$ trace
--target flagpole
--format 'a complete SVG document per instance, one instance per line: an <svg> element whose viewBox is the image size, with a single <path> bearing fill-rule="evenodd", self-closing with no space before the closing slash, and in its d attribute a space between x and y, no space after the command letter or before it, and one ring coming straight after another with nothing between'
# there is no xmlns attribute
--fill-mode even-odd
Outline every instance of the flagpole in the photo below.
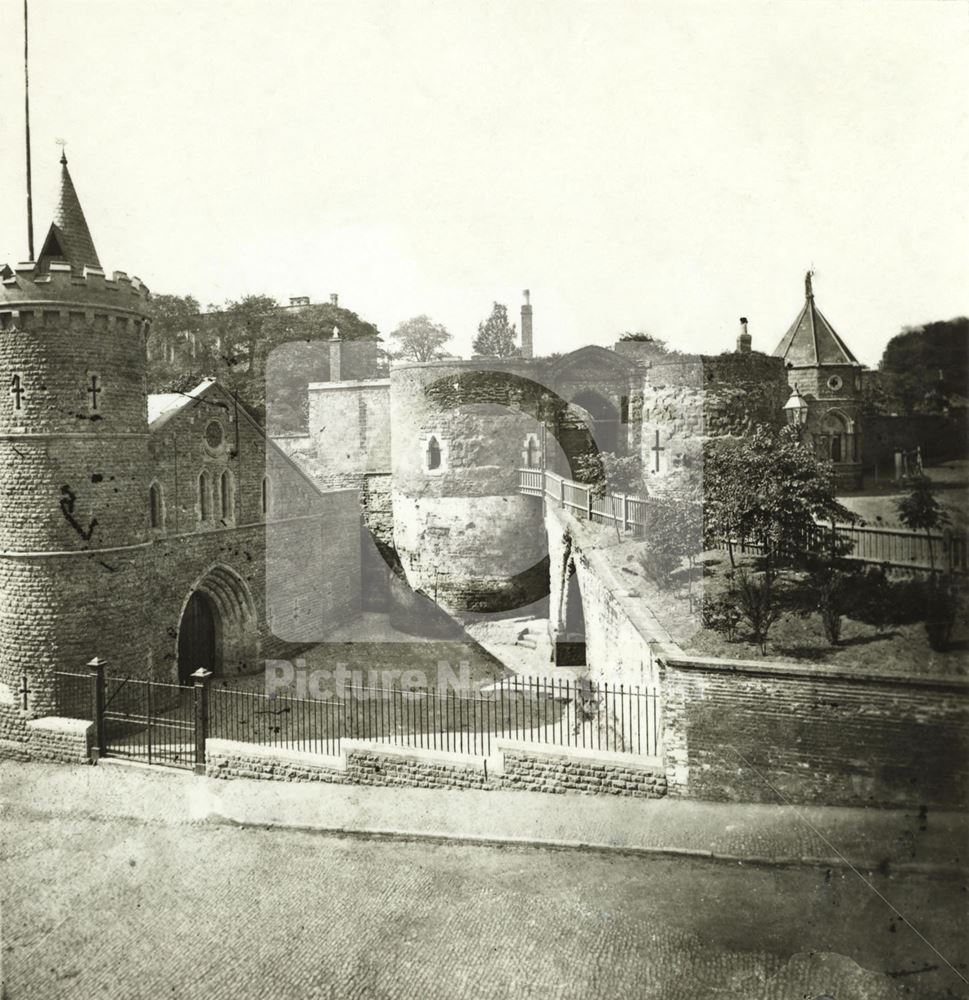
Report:
<svg viewBox="0 0 969 1000"><path fill-rule="evenodd" d="M24 0L24 68L25 90L25 130L26 152L26 186L27 208L28 248L30 262L35 259L34 246L34 235L32 205L31 141L30 134L29 99L28 28L28 0Z"/></svg>

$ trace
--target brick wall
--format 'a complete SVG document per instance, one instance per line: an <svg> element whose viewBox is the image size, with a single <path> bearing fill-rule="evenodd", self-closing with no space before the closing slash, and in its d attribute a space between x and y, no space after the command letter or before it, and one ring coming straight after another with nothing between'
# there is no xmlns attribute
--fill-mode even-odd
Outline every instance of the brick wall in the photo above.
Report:
<svg viewBox="0 0 969 1000"><path fill-rule="evenodd" d="M966 808L969 798L969 680L885 674L822 666L670 657L660 667L663 708L663 735L670 795L717 800L779 802L779 794L796 803L821 802L827 805L876 805Z"/></svg>

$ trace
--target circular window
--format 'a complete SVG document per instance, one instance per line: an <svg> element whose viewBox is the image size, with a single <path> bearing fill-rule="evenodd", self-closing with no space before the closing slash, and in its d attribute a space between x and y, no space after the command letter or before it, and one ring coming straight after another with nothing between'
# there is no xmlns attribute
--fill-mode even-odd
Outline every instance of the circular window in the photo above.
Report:
<svg viewBox="0 0 969 1000"><path fill-rule="evenodd" d="M836 391L840 390L843 385L843 381L841 377L837 375L832 375L827 381L827 385L831 390Z"/></svg>
<svg viewBox="0 0 969 1000"><path fill-rule="evenodd" d="M206 426L205 433L205 440L209 447L213 448L218 448L222 444L224 437L224 433L222 425L217 421L212 421Z"/></svg>

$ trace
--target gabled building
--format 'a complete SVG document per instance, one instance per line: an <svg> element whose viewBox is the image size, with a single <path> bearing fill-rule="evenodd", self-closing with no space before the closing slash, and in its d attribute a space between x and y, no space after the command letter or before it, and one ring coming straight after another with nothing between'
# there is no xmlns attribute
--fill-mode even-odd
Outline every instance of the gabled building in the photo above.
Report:
<svg viewBox="0 0 969 1000"><path fill-rule="evenodd" d="M783 359L792 393L797 392L807 403L807 419L802 428L804 439L813 443L819 457L830 460L834 464L841 488L858 488L861 484L862 462L862 365L817 306L813 292L812 271L805 274L805 301L796 318L772 354Z"/></svg>

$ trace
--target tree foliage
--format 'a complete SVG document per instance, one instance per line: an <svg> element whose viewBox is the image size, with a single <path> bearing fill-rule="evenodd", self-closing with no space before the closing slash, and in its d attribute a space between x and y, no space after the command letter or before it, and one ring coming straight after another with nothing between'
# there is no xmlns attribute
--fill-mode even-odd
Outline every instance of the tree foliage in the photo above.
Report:
<svg viewBox="0 0 969 1000"><path fill-rule="evenodd" d="M927 476L918 476L913 478L910 492L896 501L896 508L900 522L913 531L922 531L926 533L930 561L930 565L934 570L934 558L931 534L949 523L949 515L935 497L933 484Z"/></svg>
<svg viewBox="0 0 969 1000"><path fill-rule="evenodd" d="M879 364L880 388L891 408L903 413L924 412L942 412L953 395L965 396L969 390L969 318L958 317L947 321L935 321L915 327L907 327L889 341Z"/></svg>
<svg viewBox="0 0 969 1000"><path fill-rule="evenodd" d="M380 340L377 328L351 311L329 303L290 309L281 307L270 295L251 295L218 306L212 304L204 314L193 296L158 295L153 298L152 342L174 345L173 361L163 352L149 363L148 384L149 392L186 391L206 377L213 377L236 395L260 420L265 418L268 395L281 409L292 412L292 422L305 426L306 386L319 369L314 362L320 351L299 351L299 346L330 340L337 326L341 340ZM298 345L287 352L284 360L272 366L273 385L267 387L267 359L272 352L283 345Z"/></svg>
<svg viewBox="0 0 969 1000"><path fill-rule="evenodd" d="M504 358L519 355L520 349L516 342L517 336L516 324L509 323L506 305L494 301L491 315L478 325L478 333L473 342L473 349L476 354Z"/></svg>
<svg viewBox="0 0 969 1000"><path fill-rule="evenodd" d="M426 362L445 356L444 345L453 338L443 325L433 322L425 313L401 323L390 335L396 345L393 357L420 362Z"/></svg>
<svg viewBox="0 0 969 1000"><path fill-rule="evenodd" d="M835 499L835 476L831 463L819 460L813 450L799 442L791 427L777 432L761 424L749 438L719 438L707 443L704 460L704 499L705 531L710 540L751 541L763 546L769 575L781 556L802 550L817 521L851 521L854 516Z"/></svg>

